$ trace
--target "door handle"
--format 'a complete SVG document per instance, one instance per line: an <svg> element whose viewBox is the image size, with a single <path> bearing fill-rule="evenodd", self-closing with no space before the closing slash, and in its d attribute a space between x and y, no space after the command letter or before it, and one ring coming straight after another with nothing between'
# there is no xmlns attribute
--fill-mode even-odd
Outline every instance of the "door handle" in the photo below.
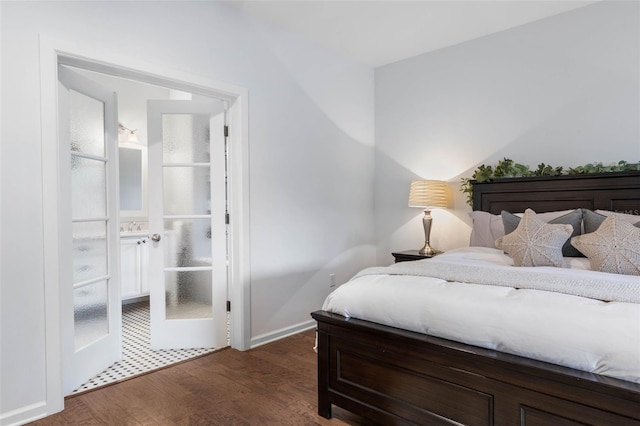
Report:
<svg viewBox="0 0 640 426"><path fill-rule="evenodd" d="M159 242L161 239L161 235L156 233L151 236L151 240L155 242Z"/></svg>

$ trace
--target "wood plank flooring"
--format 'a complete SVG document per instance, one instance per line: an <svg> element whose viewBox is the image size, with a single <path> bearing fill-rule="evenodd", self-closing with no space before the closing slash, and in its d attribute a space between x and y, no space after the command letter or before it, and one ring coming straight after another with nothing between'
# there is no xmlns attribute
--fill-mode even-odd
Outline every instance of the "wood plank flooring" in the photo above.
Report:
<svg viewBox="0 0 640 426"><path fill-rule="evenodd" d="M311 330L244 352L227 349L106 387L66 398L64 411L33 423L35 425L286 425L344 425L361 426L370 424L363 419L337 407L333 409L334 419L328 420L317 415L317 382L316 355L313 351L315 333Z"/></svg>

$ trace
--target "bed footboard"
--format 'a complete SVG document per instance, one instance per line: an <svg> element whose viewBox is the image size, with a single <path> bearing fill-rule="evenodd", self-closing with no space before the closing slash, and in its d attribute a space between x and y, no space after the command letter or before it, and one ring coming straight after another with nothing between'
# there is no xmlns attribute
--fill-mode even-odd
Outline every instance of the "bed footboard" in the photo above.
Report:
<svg viewBox="0 0 640 426"><path fill-rule="evenodd" d="M355 319L349 319L323 311L311 313L318 325L318 414L330 419L332 405L336 405L376 422L387 424L537 425L542 424L567 425L640 425L640 385L524 358Z"/></svg>

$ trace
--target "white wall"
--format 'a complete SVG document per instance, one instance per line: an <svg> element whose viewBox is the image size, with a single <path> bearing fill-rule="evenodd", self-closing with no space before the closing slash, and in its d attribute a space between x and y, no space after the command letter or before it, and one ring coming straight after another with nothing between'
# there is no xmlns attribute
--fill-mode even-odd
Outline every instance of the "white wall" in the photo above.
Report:
<svg viewBox="0 0 640 426"><path fill-rule="evenodd" d="M47 413L45 389L42 189L38 36L95 46L96 51L116 52L119 56L248 88L249 93L251 245L251 328L254 342L260 343L282 330L310 321L309 312L319 308L328 291L329 273L335 273L339 282L345 280L357 270L374 263L375 251L373 232L373 70L245 18L241 13L216 2L1 2L2 118L2 196L1 323L0 409L3 425L28 413Z"/></svg>
<svg viewBox="0 0 640 426"><path fill-rule="evenodd" d="M594 162L640 161L640 4L636 2L602 2L563 14L376 69L376 158L375 187L377 246L378 263L384 264L392 262L391 251L421 248L424 236L420 222L422 211L407 207L409 183L413 179L439 179L449 181L456 204L450 209L433 211L432 245L443 250L467 245L470 231L469 208L459 190L460 177L470 177L479 164L494 164L505 156L534 169L540 163L569 167Z"/></svg>

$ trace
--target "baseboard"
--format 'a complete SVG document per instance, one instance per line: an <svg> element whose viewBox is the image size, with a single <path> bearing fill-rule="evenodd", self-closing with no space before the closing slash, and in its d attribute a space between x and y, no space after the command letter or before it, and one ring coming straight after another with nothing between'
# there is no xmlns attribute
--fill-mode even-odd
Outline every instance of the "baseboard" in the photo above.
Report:
<svg viewBox="0 0 640 426"><path fill-rule="evenodd" d="M22 425L45 417L50 414L47 409L47 402L42 401L5 413L0 413L0 425L5 426Z"/></svg>
<svg viewBox="0 0 640 426"><path fill-rule="evenodd" d="M310 320L292 326L280 329L270 333L266 333L258 336L252 337L251 340L250 347L254 348L301 332L312 329L316 327L316 320Z"/></svg>

